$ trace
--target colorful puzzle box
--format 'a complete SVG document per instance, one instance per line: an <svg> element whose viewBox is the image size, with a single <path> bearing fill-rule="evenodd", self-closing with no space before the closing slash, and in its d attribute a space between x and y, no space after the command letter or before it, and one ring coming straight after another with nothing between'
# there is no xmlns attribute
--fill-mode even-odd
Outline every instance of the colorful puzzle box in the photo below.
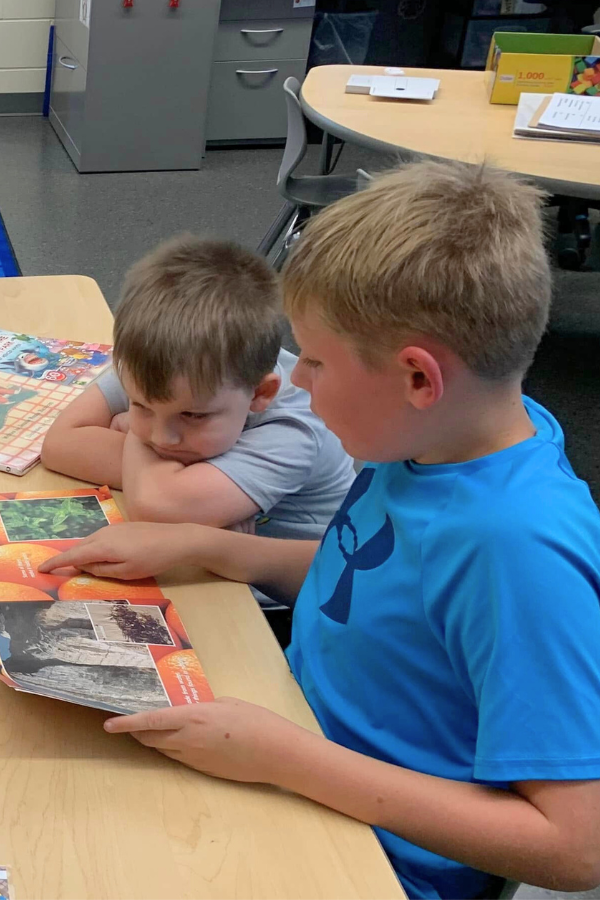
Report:
<svg viewBox="0 0 600 900"><path fill-rule="evenodd" d="M600 38L589 35L571 35L512 32L496 32L493 37L487 59L486 72L490 102L502 104L518 104L521 92L550 94L555 93L572 93L589 96L600 96Z"/></svg>
<svg viewBox="0 0 600 900"><path fill-rule="evenodd" d="M49 427L61 411L111 364L112 348L107 345L38 337L0 330L0 470L21 476L39 461L43 439Z"/></svg>

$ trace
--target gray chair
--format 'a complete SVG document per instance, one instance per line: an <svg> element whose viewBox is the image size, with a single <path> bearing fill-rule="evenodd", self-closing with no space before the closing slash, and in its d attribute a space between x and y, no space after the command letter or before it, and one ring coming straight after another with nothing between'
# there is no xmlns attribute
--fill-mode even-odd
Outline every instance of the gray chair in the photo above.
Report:
<svg viewBox="0 0 600 900"><path fill-rule="evenodd" d="M295 77L288 77L283 85L287 109L287 135L285 148L277 179L278 191L287 202L258 247L258 252L267 256L285 230L285 234L282 245L273 263L275 269L280 269L293 243L299 236L303 226L310 216L339 199L353 193L367 184L371 176L361 170L352 175L327 174L298 176L294 174L306 154L307 138L305 122L299 98L301 85Z"/></svg>
<svg viewBox="0 0 600 900"><path fill-rule="evenodd" d="M283 86L287 108L287 140L277 180L277 187L281 195L296 206L314 210L321 209L341 198L357 190L357 175L338 175L334 174L310 176L294 176L295 171L306 154L307 142L305 122L299 99L301 84L295 77L288 77Z"/></svg>

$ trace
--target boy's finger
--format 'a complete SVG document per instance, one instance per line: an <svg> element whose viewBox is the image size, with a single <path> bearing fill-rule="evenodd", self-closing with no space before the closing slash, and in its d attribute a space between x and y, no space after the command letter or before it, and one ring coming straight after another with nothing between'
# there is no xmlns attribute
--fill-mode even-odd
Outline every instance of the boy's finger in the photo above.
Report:
<svg viewBox="0 0 600 900"><path fill-rule="evenodd" d="M172 729L161 731L137 731L131 732L131 736L145 746L153 748L162 751L168 750L171 751L178 749L181 742L181 729Z"/></svg>
<svg viewBox="0 0 600 900"><path fill-rule="evenodd" d="M78 568L73 566L69 566L69 567L51 570L55 575L69 579L75 577L80 574L82 570Z"/></svg>
<svg viewBox="0 0 600 900"><path fill-rule="evenodd" d="M112 578L122 580L130 580L137 577L128 572L129 567L127 563L105 562L94 562L96 563L83 564L79 567L84 571L97 577L108 578Z"/></svg>
<svg viewBox="0 0 600 900"><path fill-rule="evenodd" d="M38 570L42 573L50 573L57 569L70 567L81 568L85 565L103 560L103 554L93 547L93 545L82 542L76 546L45 561L39 565Z"/></svg>
<svg viewBox="0 0 600 900"><path fill-rule="evenodd" d="M164 709L138 713L132 715L108 719L104 724L105 730L112 733L150 732L154 731L175 730L181 727L185 724L190 707L169 707Z"/></svg>

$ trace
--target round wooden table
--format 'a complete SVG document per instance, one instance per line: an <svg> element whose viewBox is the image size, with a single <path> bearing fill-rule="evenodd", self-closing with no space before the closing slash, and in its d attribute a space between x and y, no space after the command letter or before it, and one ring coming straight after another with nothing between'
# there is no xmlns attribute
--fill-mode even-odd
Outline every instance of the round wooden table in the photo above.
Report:
<svg viewBox="0 0 600 900"><path fill-rule="evenodd" d="M439 78L441 83L435 100L431 102L411 102L345 93L345 86L351 74L385 74L385 69L371 66L320 66L309 72L302 88L301 101L305 116L330 135L375 150L398 153L405 160L422 156L478 163L484 161L532 178L541 186L552 193L589 200L600 200L600 146L573 142L515 139L512 135L517 106L489 104L484 73L480 71L417 69L405 68L405 75Z"/></svg>

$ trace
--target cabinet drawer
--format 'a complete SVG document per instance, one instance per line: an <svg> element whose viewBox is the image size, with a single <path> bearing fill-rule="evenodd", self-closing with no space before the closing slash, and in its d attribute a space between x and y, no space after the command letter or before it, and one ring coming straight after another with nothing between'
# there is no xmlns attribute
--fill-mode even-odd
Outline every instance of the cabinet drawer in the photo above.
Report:
<svg viewBox="0 0 600 900"><path fill-rule="evenodd" d="M307 7L294 8L291 0L221 0L220 17L221 21L230 20L239 20L250 21L254 19L285 18L313 18L315 11L315 5Z"/></svg>
<svg viewBox="0 0 600 900"><path fill-rule="evenodd" d="M220 22L215 45L214 59L217 61L248 60L300 59L307 57L313 22L309 19L282 19L272 20L266 19L250 21L246 20Z"/></svg>
<svg viewBox="0 0 600 900"><path fill-rule="evenodd" d="M213 66L207 121L207 140L243 140L284 139L287 133L287 115L283 84L287 77L294 76L300 80L304 77L306 64L304 59L279 61L269 64L254 61L232 62L217 62Z"/></svg>
<svg viewBox="0 0 600 900"><path fill-rule="evenodd" d="M81 154L84 123L85 94L87 75L86 70L77 59L72 56L67 48L61 40L56 37L54 47L51 103L51 107L76 148Z"/></svg>
<svg viewBox="0 0 600 900"><path fill-rule="evenodd" d="M57 38L61 40L70 53L87 69L88 65L88 55L90 31L79 19L80 5L79 0L57 0L55 23L55 33Z"/></svg>

